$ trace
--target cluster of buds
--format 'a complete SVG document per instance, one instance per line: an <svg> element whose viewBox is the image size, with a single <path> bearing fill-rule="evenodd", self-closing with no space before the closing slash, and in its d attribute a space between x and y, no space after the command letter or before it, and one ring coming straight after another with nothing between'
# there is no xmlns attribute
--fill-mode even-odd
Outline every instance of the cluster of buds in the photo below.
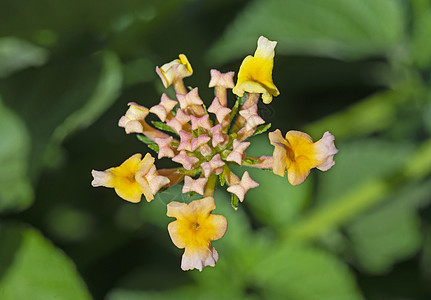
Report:
<svg viewBox="0 0 431 300"><path fill-rule="evenodd" d="M226 217L210 213L215 209L214 192L218 181L231 193L232 205L236 210L240 202L244 202L247 191L260 185L245 171L240 177L231 170L230 165L237 165L272 170L275 175L283 176L288 175L288 181L293 185L298 185L304 181L313 167L326 172L334 163L333 156L338 152L334 144L334 137L326 131L321 139L314 143L309 135L298 131L288 131L284 138L279 129L269 133L269 141L274 147L273 156L249 157L245 151L250 146L249 137L266 132L270 127L258 114L257 104L262 94L263 103L268 104L279 92L272 79L275 43L261 36L254 56L247 56L241 64L236 85L233 80L234 72L223 73L213 69L209 86L215 88L215 97L207 109L198 92L198 88L186 89L183 79L191 75L193 70L186 56L182 54L176 60L155 69L166 89L173 84L176 94L176 99L170 99L165 93L161 97L160 103L148 109L135 103L129 103L129 109L119 121L119 126L124 128L127 134L132 133L138 134L138 138L157 154L158 160L166 156L179 165L174 168L157 170L154 164L155 159L148 153L142 160L141 154L135 154L118 167L111 168L104 171L92 171L92 186L112 187L121 198L134 203L139 202L143 194L148 203L154 199L154 195L160 190L183 182L182 193L202 195L202 199L188 203L172 202L167 205L167 216L177 218L167 227L173 243L179 248L185 248L180 267L184 270L197 269L201 270L206 266L214 266L218 259L218 254L212 245L213 241L223 237L227 229ZM233 107L228 107L227 90L231 88L237 99ZM149 113L156 114L160 121L154 121L151 126L145 121Z"/></svg>

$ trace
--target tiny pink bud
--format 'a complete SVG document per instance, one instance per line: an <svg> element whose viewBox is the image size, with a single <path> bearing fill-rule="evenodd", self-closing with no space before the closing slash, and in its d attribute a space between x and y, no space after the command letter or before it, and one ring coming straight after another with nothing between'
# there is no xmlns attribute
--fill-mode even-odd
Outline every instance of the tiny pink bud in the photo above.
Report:
<svg viewBox="0 0 431 300"><path fill-rule="evenodd" d="M193 90L184 95L180 94L177 94L177 98L180 104L180 108L185 111L190 113L191 114L199 116L204 116L205 112L202 106L203 102L199 96L198 93L198 88L194 88Z"/></svg>
<svg viewBox="0 0 431 300"><path fill-rule="evenodd" d="M234 72L221 73L221 72L215 69L210 69L211 75L211 81L210 79L209 87L216 87L214 86L220 87L233 89L235 85L233 81Z"/></svg>
<svg viewBox="0 0 431 300"><path fill-rule="evenodd" d="M222 125L220 124L217 125L211 128L212 138L212 146L215 147L218 145L225 146L228 141L228 135L222 132Z"/></svg>
<svg viewBox="0 0 431 300"><path fill-rule="evenodd" d="M192 151L192 148L191 141L193 137L194 136L190 133L181 130L179 131L180 137L180 143L177 149L178 151L183 150Z"/></svg>
<svg viewBox="0 0 431 300"><path fill-rule="evenodd" d="M204 144L206 144L211 139L208 135L204 134L205 135L201 135L198 137L193 139L191 143L191 151L195 151L198 148Z"/></svg>
<svg viewBox="0 0 431 300"><path fill-rule="evenodd" d="M259 125L264 124L265 122L257 113L257 104L253 105L249 108L245 110L241 110L239 113L246 121L246 127L245 125L246 130L251 130Z"/></svg>
<svg viewBox="0 0 431 300"><path fill-rule="evenodd" d="M190 117L186 114L180 109L178 109L175 117L171 120L166 123L166 124L172 128L178 133L182 130L185 125L190 121Z"/></svg>
<svg viewBox="0 0 431 300"><path fill-rule="evenodd" d="M185 176L184 179L184 183L182 191L182 193L186 193L194 191L195 192L199 194L204 195L204 190L208 180L208 178L199 178L195 180L194 180L189 176Z"/></svg>
<svg viewBox="0 0 431 300"><path fill-rule="evenodd" d="M192 130L195 130L199 128L199 127L207 130L211 130L211 125L209 120L209 116L210 115L206 114L205 115L199 118L192 115L190 117L192 125Z"/></svg>
<svg viewBox="0 0 431 300"><path fill-rule="evenodd" d="M220 154L216 154L209 162L205 162L201 164L202 168L204 172L205 177L209 177L211 173L214 173L216 175L222 174L221 173L225 164L221 159L220 156Z"/></svg>
<svg viewBox="0 0 431 300"><path fill-rule="evenodd" d="M190 170L194 169L195 165L199 162L199 159L195 157L189 156L187 154L183 149L179 154L172 158L172 160L181 164L182 164L185 169Z"/></svg>
<svg viewBox="0 0 431 300"><path fill-rule="evenodd" d="M229 122L229 115L231 111L232 110L222 105L221 104L218 98L216 96L213 101L211 105L208 109L208 112L214 113L216 115L217 121L223 125L224 128L227 122Z"/></svg>
<svg viewBox="0 0 431 300"><path fill-rule="evenodd" d="M161 102L157 105L152 107L149 112L156 114L162 122L165 122L166 118L168 115L170 113L177 103L177 101L171 99L164 93L163 93L161 98Z"/></svg>
<svg viewBox="0 0 431 300"><path fill-rule="evenodd" d="M226 159L227 161L231 161L235 162L240 165L241 165L242 161L245 157L245 153L244 151L249 147L250 143L251 142L239 142L238 140L234 140L233 143L233 148L232 152L230 152Z"/></svg>
<svg viewBox="0 0 431 300"><path fill-rule="evenodd" d="M231 186L226 190L229 192L234 194L238 197L241 202L243 202L246 192L250 189L259 186L259 184L252 179L249 175L247 171L243 173L243 175L239 184L236 184Z"/></svg>
<svg viewBox="0 0 431 300"><path fill-rule="evenodd" d="M173 139L172 135L168 137L164 138L155 138L155 141L159 147L158 158L159 159L163 158L164 157L173 157L176 155L175 154L171 147L171 143Z"/></svg>

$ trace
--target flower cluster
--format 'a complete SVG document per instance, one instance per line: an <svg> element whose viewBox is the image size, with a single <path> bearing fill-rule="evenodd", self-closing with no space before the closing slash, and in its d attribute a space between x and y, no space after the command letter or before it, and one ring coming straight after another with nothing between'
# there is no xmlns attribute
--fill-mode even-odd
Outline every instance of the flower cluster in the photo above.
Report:
<svg viewBox="0 0 431 300"><path fill-rule="evenodd" d="M288 131L284 137L279 129L269 133L269 141L275 148L272 156L251 157L246 154L246 149L250 146L249 137L266 132L270 126L259 116L257 105L261 95L264 103L268 105L279 92L272 79L273 62L276 43L261 36L254 56L247 56L241 64L236 85L233 80L234 72L223 73L213 69L209 86L215 88L215 97L207 109L198 92L198 88L190 89L185 88L183 79L191 75L193 70L186 56L181 54L179 58L155 69L166 89L173 84L176 94L176 99L170 99L165 93L161 97L160 103L148 109L135 103L129 103L129 108L126 113L119 121L119 126L124 128L127 134L132 133L138 134L138 138L156 152L158 160L166 156L179 165L174 168L157 170L154 164L155 159L148 153L142 158L141 154L135 154L118 167L111 168L104 171L92 171L93 178L92 185L110 187L123 199L135 203L141 201L142 193L148 202L152 201L159 190L183 182L182 193L199 194L204 198L188 203L171 202L167 206L167 216L177 218L167 227L173 243L179 248L185 248L181 264L182 270L197 269L201 270L206 266L214 266L218 259L218 254L212 245L212 241L222 238L227 230L227 221L225 217L211 213L215 208L214 193L218 178L222 187L227 185L227 191L232 194L232 206L236 209L239 203L244 201L247 191L260 185L245 171L240 177L231 170L230 165L239 165L272 170L275 175L286 176L292 185L302 184L313 167L326 172L334 163L333 156L338 152L334 144L334 137L326 131L321 139L315 143L307 133L296 131ZM231 88L237 99L233 107L228 107L227 90ZM155 114L160 120L148 125L146 118L150 113Z"/></svg>

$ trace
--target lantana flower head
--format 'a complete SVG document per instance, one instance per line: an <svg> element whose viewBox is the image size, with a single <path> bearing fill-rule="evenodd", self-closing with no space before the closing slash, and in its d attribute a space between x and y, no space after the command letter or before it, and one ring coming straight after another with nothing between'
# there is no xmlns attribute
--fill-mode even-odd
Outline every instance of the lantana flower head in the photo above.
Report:
<svg viewBox="0 0 431 300"><path fill-rule="evenodd" d="M334 144L334 137L326 131L321 140L314 143L306 133L295 131L289 131L284 138L278 129L268 135L270 142L275 148L272 156L249 156L246 152L252 141L248 141L249 137L266 132L270 127L259 114L257 103L261 96L264 103L268 103L280 93L272 81L272 74L276 42L260 36L255 54L245 58L241 65L236 86L233 81L234 72L223 73L212 68L209 86L215 89L215 97L206 101L199 96L197 87L185 89L184 79L193 73L192 68L186 56L182 54L176 59L155 69L166 88L173 85L176 97L172 99L163 94L159 103L149 109L134 102L129 103L129 108L124 116L120 118L119 126L124 128L127 134L136 133L140 141L148 145L158 159L170 159L175 167L157 170L152 154L147 153L143 160L141 154L135 154L118 167L111 168L104 171L91 171L94 178L92 185L114 188L116 192L121 198L134 203L139 202L143 193L148 202L154 199L156 193L171 186L183 183L182 193L190 195L199 194L204 198L189 203L173 202L167 204L167 215L177 219L167 226L173 243L179 248L185 248L181 264L183 270L197 269L201 270L206 266L215 266L219 256L211 243L223 237L227 229L227 221L225 217L211 213L215 208L214 194L218 181L231 195L231 205L236 211L242 201L246 201L246 194L251 189L258 188L259 183L252 179L248 171L237 175L240 166L272 170L275 175L285 176L287 171L289 183L296 186L304 181L313 167L325 171L334 165L333 156L338 152ZM233 89L233 93L238 96L233 106L228 107L228 90ZM160 121L146 122L149 113L155 114ZM204 103L211 104L207 107Z"/></svg>

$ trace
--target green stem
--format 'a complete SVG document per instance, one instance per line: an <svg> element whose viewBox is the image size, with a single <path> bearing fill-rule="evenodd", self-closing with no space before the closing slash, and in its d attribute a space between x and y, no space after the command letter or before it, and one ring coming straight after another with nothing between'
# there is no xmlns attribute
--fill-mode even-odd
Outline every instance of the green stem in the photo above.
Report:
<svg viewBox="0 0 431 300"><path fill-rule="evenodd" d="M206 185L205 190L204 197L212 197L214 194L216 184L217 180L217 175L213 174L211 174Z"/></svg>

